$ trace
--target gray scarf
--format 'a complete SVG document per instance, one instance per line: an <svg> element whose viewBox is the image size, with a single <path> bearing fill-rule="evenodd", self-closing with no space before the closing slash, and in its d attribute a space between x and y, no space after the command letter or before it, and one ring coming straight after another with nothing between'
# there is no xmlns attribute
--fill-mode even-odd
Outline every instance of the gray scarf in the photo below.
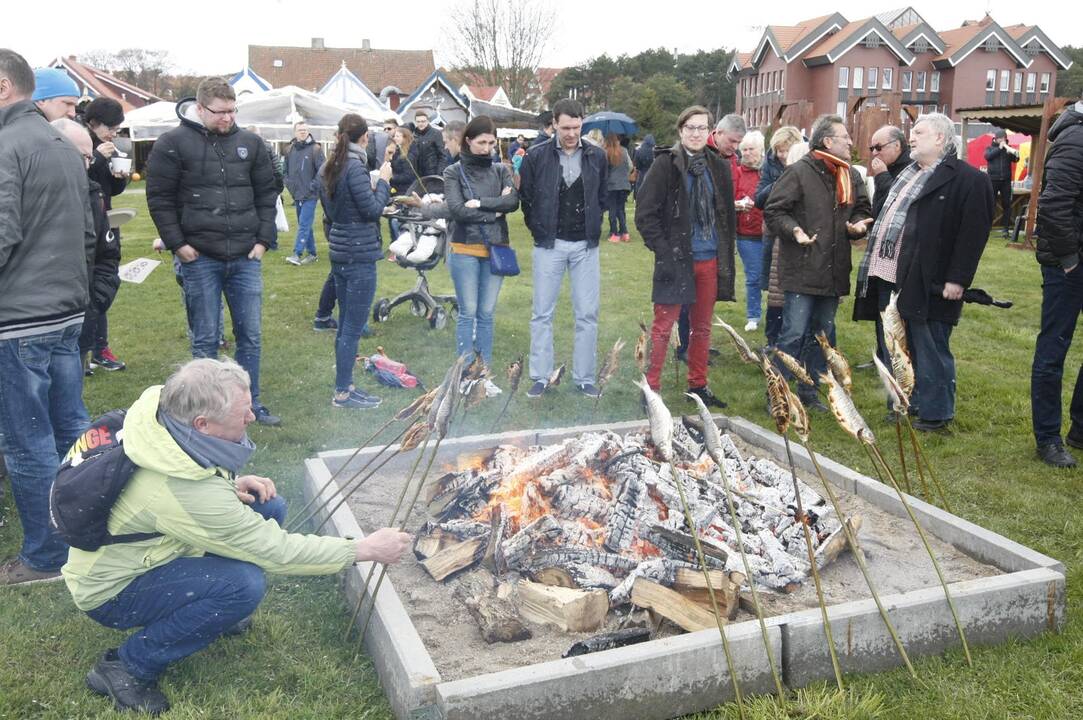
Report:
<svg viewBox="0 0 1083 720"><path fill-rule="evenodd" d="M157 417L178 445L191 459L204 468L220 467L236 474L245 466L256 447L247 435L239 442L235 442L211 436L198 431L192 425L183 423L160 410Z"/></svg>

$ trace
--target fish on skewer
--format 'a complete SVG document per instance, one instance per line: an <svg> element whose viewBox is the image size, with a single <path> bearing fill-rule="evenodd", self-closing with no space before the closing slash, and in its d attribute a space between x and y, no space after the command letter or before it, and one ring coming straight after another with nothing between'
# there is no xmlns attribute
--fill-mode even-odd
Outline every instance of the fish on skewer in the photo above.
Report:
<svg viewBox="0 0 1083 720"><path fill-rule="evenodd" d="M546 387L554 387L560 384L561 381L566 369L566 364L563 363L552 372L546 382Z"/></svg>
<svg viewBox="0 0 1083 720"><path fill-rule="evenodd" d="M907 395L894 376L884 365L877 355L873 354L873 359L880 378L883 385L892 404L893 410L900 415L907 415L909 408L909 400Z"/></svg>
<svg viewBox="0 0 1083 720"><path fill-rule="evenodd" d="M852 399L831 372L820 374L820 380L828 389L828 395L829 405L839 424L845 431L860 442L869 445L875 444L875 436L857 409Z"/></svg>
<svg viewBox="0 0 1083 720"><path fill-rule="evenodd" d="M748 344L746 340L731 326L720 317L716 315L714 325L720 327L728 333L736 348L739 356L745 362L751 364L760 364L760 357Z"/></svg>
<svg viewBox="0 0 1083 720"><path fill-rule="evenodd" d="M641 373L646 372L647 363L649 336L649 331L646 325L642 321L639 323L641 332L635 344L633 353L635 361Z"/></svg>
<svg viewBox="0 0 1083 720"><path fill-rule="evenodd" d="M815 386L815 383L803 365L795 358L787 353L775 347L772 351L775 356L794 376L801 383L811 386Z"/></svg>
<svg viewBox="0 0 1083 720"><path fill-rule="evenodd" d="M625 345L624 339L618 339L614 344L604 360L598 375L598 389L602 391L616 373L619 368L619 356Z"/></svg>
<svg viewBox="0 0 1083 720"><path fill-rule="evenodd" d="M888 304L881 314L881 320L885 343L891 362L892 374L904 393L908 397L912 394L915 384L915 378L914 371L908 348L905 325L897 307L897 293L892 293Z"/></svg>
<svg viewBox="0 0 1083 720"><path fill-rule="evenodd" d="M650 428L651 442L658 451L661 460L668 463L672 461L673 455L673 440L674 426L672 417L662 398L647 384L646 378L643 377L635 383L643 392Z"/></svg>
<svg viewBox="0 0 1083 720"><path fill-rule="evenodd" d="M849 364L844 355L835 347L831 345L829 340L824 332L820 331L815 336L823 351L827 366L848 395L852 392L852 376Z"/></svg>
<svg viewBox="0 0 1083 720"><path fill-rule="evenodd" d="M788 397L789 387L786 381L768 358L764 357L760 362L767 384L767 391L770 413L775 422L779 434L785 434L790 422L789 401Z"/></svg>

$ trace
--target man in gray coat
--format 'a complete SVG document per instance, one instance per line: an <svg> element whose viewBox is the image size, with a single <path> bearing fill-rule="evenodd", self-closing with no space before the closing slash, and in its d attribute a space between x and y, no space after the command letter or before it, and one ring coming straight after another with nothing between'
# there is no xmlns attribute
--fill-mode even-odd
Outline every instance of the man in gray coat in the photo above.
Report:
<svg viewBox="0 0 1083 720"><path fill-rule="evenodd" d="M95 245L93 217L88 203L89 187L83 155L46 121L33 102L34 76L24 58L9 49L0 49L0 453L6 457L13 496L23 528L23 544L17 557L0 566L0 585L58 580L60 567L66 562L68 547L50 528L48 496L61 456L88 426L88 415L81 398L83 372L78 343L89 291L87 257Z"/></svg>
<svg viewBox="0 0 1083 720"><path fill-rule="evenodd" d="M809 154L787 168L775 185L764 211L765 220L770 232L780 239L779 258L780 285L785 292L782 329L777 344L780 350L800 359L815 379L826 370L826 361L815 339L817 332L824 332L833 346L835 342L835 319L839 298L850 292L851 241L863 237L872 221L870 204L865 185L857 171L850 166L852 141L842 118L836 115L825 115L813 124ZM812 409L823 411L827 408L819 400L815 389L801 384L798 391L803 402Z"/></svg>
<svg viewBox="0 0 1083 720"><path fill-rule="evenodd" d="M310 134L306 123L302 121L294 125L295 137L285 158L285 182L295 205L298 221L297 233L293 253L285 259L294 266L315 262L317 258L313 224L318 196L318 189L313 183L324 161L324 154L321 147Z"/></svg>

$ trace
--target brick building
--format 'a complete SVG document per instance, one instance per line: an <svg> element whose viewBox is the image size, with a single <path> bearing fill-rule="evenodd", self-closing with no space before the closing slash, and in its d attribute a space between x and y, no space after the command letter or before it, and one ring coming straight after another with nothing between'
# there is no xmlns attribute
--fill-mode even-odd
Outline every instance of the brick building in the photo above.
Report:
<svg viewBox="0 0 1083 720"><path fill-rule="evenodd" d="M935 30L911 7L851 22L837 12L786 26L768 25L754 51L736 54L728 70L737 79L736 110L753 126L769 126L785 107L805 101L814 115L837 113L844 116L857 104L885 105L888 94L898 93L903 104L920 107L924 112L939 111L954 117L956 108L1037 104L1054 95L1057 69L1069 69L1071 61L1038 26L1017 25L1001 26L988 15L980 21L968 21L958 28L941 31Z"/></svg>

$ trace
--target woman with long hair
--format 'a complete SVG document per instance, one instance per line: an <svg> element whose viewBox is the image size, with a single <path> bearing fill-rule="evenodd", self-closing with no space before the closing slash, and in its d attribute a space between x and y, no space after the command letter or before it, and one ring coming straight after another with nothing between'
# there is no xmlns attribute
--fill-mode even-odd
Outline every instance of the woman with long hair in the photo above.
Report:
<svg viewBox="0 0 1083 720"><path fill-rule="evenodd" d="M611 133L606 135L604 147L609 165L607 180L607 201L611 234L609 238L610 243L630 242L626 217L626 202L631 189L630 174L632 170L632 162L628 152L621 144L618 134Z"/></svg>
<svg viewBox="0 0 1083 720"><path fill-rule="evenodd" d="M413 141L413 134L407 127L398 127L393 133L391 142L388 142L386 159L390 161L392 170L391 187L395 195L402 196L406 195L410 187L420 176L417 170L418 154L418 148Z"/></svg>
<svg viewBox="0 0 1083 720"><path fill-rule="evenodd" d="M451 250L447 260L455 288L459 312L456 330L457 355L472 351L480 355L486 364L491 366L496 302L502 283L502 276L492 274L490 266L490 245L509 245L508 229L505 215L518 209L519 199L512 174L507 166L493 160L492 150L497 141L495 123L488 116L478 116L466 126L458 162L445 169L443 177L446 203L452 221L451 234Z"/></svg>
<svg viewBox="0 0 1083 720"><path fill-rule="evenodd" d="M342 116L337 129L336 144L330 156L321 169L321 201L331 224L328 235L329 253L339 309L339 319L335 345L336 375L332 406L344 408L374 408L380 404L380 399L356 388L353 381L353 371L360 338L374 297L376 285L376 263L383 256L379 220L390 199L391 164L386 161L380 167L377 178L371 178L366 165L368 126L363 117L353 113Z"/></svg>

